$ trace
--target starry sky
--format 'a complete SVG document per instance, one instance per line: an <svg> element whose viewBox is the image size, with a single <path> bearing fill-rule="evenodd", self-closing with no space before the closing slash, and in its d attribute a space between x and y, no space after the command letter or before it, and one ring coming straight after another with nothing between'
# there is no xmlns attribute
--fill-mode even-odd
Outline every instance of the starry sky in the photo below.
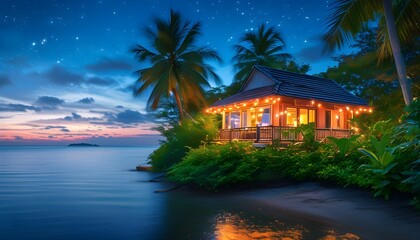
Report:
<svg viewBox="0 0 420 240"><path fill-rule="evenodd" d="M60 144L83 141L107 145L127 145L131 146L157 144L157 132L150 130L158 121L145 111L145 101L148 96L133 97L130 86L137 80L133 72L148 65L136 62L129 49L136 44L149 46L150 41L144 37L144 28L153 26L153 18L158 17L167 19L171 8L179 12L185 19L202 22L202 35L198 40L198 45L205 45L216 50L224 60L222 64L214 63L216 71L227 85L231 83L233 76L231 59L233 55L233 47L244 33L255 30L261 23L276 27L281 33L286 43L285 52L292 54L298 62L311 64L310 74L322 72L335 63L331 59L332 55L322 55L320 37L325 29L325 21L331 9L330 1L296 0L238 0L191 1L183 0L137 0L129 1L93 0L89 1L69 0L1 0L0 5L0 145L29 144Z"/></svg>

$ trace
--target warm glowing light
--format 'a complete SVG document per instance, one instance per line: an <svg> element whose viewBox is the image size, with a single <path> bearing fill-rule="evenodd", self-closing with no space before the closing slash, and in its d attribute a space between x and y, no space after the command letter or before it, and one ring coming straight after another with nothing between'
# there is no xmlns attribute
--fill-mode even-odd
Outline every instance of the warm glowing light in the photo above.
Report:
<svg viewBox="0 0 420 240"><path fill-rule="evenodd" d="M278 101L282 100L280 99L282 98L277 98Z"/></svg>
<svg viewBox="0 0 420 240"><path fill-rule="evenodd" d="M247 106L245 102L243 105L243 107L246 107Z"/></svg>
<svg viewBox="0 0 420 240"><path fill-rule="evenodd" d="M277 117L279 117L279 114L274 115Z"/></svg>
<svg viewBox="0 0 420 240"><path fill-rule="evenodd" d="M231 106L229 109L230 110L232 110Z"/></svg>
<svg viewBox="0 0 420 240"><path fill-rule="evenodd" d="M359 111L354 112L357 114L359 114Z"/></svg>
<svg viewBox="0 0 420 240"><path fill-rule="evenodd" d="M319 104L318 103L318 107L321 107L323 105Z"/></svg>
<svg viewBox="0 0 420 240"><path fill-rule="evenodd" d="M264 101L267 103L270 101L267 99Z"/></svg>
<svg viewBox="0 0 420 240"><path fill-rule="evenodd" d="M372 113L372 109L369 109L369 113Z"/></svg>
<svg viewBox="0 0 420 240"><path fill-rule="evenodd" d="M254 103L254 106L258 105L256 104L258 103Z"/></svg>
<svg viewBox="0 0 420 240"><path fill-rule="evenodd" d="M362 111L362 108L359 108L359 111Z"/></svg>
<svg viewBox="0 0 420 240"><path fill-rule="evenodd" d="M260 108L259 111L262 112L263 112L263 108Z"/></svg>
<svg viewBox="0 0 420 240"><path fill-rule="evenodd" d="M285 113L281 112L280 111L280 115L283 115Z"/></svg>
<svg viewBox="0 0 420 240"><path fill-rule="evenodd" d="M346 110L349 110L349 107L346 107Z"/></svg>
<svg viewBox="0 0 420 240"><path fill-rule="evenodd" d="M277 102L274 100L273 103L274 104Z"/></svg>
<svg viewBox="0 0 420 240"><path fill-rule="evenodd" d="M364 112L368 111L366 110L368 109L363 109Z"/></svg>
<svg viewBox="0 0 420 240"><path fill-rule="evenodd" d="M336 115L336 119L339 119L341 117L338 115Z"/></svg>
<svg viewBox="0 0 420 240"><path fill-rule="evenodd" d="M341 109L339 109L340 114L343 110Z"/></svg>
<svg viewBox="0 0 420 240"><path fill-rule="evenodd" d="M313 106L315 103L315 101L312 100L311 103Z"/></svg>

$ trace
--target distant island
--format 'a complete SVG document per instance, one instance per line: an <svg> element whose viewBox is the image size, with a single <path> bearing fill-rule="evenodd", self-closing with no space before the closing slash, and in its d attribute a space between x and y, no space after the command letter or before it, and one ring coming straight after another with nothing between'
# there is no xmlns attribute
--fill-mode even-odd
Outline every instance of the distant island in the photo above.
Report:
<svg viewBox="0 0 420 240"><path fill-rule="evenodd" d="M82 143L74 143L72 144L67 145L70 147L98 147L100 146L96 144Z"/></svg>

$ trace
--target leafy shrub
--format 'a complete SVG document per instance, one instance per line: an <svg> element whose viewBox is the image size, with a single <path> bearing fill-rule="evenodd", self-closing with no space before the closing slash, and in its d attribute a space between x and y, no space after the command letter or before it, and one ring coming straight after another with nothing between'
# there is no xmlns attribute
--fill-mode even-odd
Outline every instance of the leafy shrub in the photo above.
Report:
<svg viewBox="0 0 420 240"><path fill-rule="evenodd" d="M211 190L215 190L219 188L239 183L250 181L258 170L257 164L251 153L256 151L249 142L232 142L224 145L215 145L203 146L197 149L191 149L183 160L183 161L175 165L168 173L168 178L179 183L196 185Z"/></svg>
<svg viewBox="0 0 420 240"><path fill-rule="evenodd" d="M292 179L300 181L326 181L346 186L351 185L366 188L373 188L375 196L383 196L387 198L395 191L411 193L413 197L413 203L420 207L420 101L416 100L407 110L406 114L401 118L401 124L394 126L388 121L380 121L368 127L362 136L353 136L348 139L329 138L328 143L315 143L310 124L299 129L305 143L291 145L285 149L276 145L263 149L255 149L248 143L233 142L225 145L204 145L197 149L192 149L181 162L176 164L168 173L169 178L179 183L196 185L211 190L215 190L240 184L286 179ZM164 148L162 152L170 151ZM153 154L160 154L158 150Z"/></svg>
<svg viewBox="0 0 420 240"><path fill-rule="evenodd" d="M182 123L167 127L161 126L156 128L167 140L162 141L160 147L150 154L149 157L150 162L154 171L164 171L176 163L181 161L181 160L191 148L197 148L201 145L210 143L216 135L218 130L218 124L216 118L211 115L198 115L193 119L185 119Z"/></svg>
<svg viewBox="0 0 420 240"><path fill-rule="evenodd" d="M369 172L373 181L372 186L375 192L375 196L381 195L388 199L391 192L397 190L401 192L411 192L417 200L420 194L418 190L420 185L419 168L417 163L420 159L419 157L420 153L420 102L417 98L413 103L404 110L408 111L401 118L401 123L393 128L385 127L387 122L380 121L371 128L380 130L381 134L371 134L369 138L370 150L365 148L360 148L359 151L369 158L371 164L365 164L360 166ZM382 136L380 138L374 136Z"/></svg>

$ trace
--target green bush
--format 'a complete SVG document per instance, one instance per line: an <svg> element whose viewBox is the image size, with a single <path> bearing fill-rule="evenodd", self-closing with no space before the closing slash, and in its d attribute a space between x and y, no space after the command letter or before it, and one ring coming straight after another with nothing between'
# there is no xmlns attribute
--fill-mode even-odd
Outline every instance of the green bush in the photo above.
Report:
<svg viewBox="0 0 420 240"><path fill-rule="evenodd" d="M224 145L215 145L203 146L197 149L191 149L183 160L183 161L175 165L168 173L169 179L184 184L190 184L211 190L215 190L219 188L239 183L243 183L252 180L258 170L257 164L255 160L252 156L252 153L256 151L249 142L232 142Z"/></svg>
<svg viewBox="0 0 420 240"><path fill-rule="evenodd" d="M172 180L180 183L193 185L214 191L221 188L232 187L242 184L259 183L289 179L300 181L317 181L328 182L346 186L350 185L365 188L373 188L375 196L380 195L388 198L392 192L407 192L413 196L413 203L420 207L420 100L415 100L411 106L407 108L407 113L402 117L399 125L386 121L381 121L367 127L365 133L346 139L329 138L326 143L315 143L310 124L298 129L304 138L304 143L294 144L284 149L275 145L262 149L256 149L249 143L233 142L222 145L204 145L189 152L183 151L184 157L182 161L174 165L168 173L168 177ZM166 155L169 151L171 157L179 153L165 144L153 154L160 158L159 154Z"/></svg>
<svg viewBox="0 0 420 240"><path fill-rule="evenodd" d="M180 162L181 160L191 148L197 148L201 145L211 143L218 132L218 123L216 117L212 115L198 115L193 119L186 119L180 124L176 124L172 126L161 126L156 128L167 140L162 141L160 147L149 155L149 163L151 164L154 171L165 171L174 164Z"/></svg>

